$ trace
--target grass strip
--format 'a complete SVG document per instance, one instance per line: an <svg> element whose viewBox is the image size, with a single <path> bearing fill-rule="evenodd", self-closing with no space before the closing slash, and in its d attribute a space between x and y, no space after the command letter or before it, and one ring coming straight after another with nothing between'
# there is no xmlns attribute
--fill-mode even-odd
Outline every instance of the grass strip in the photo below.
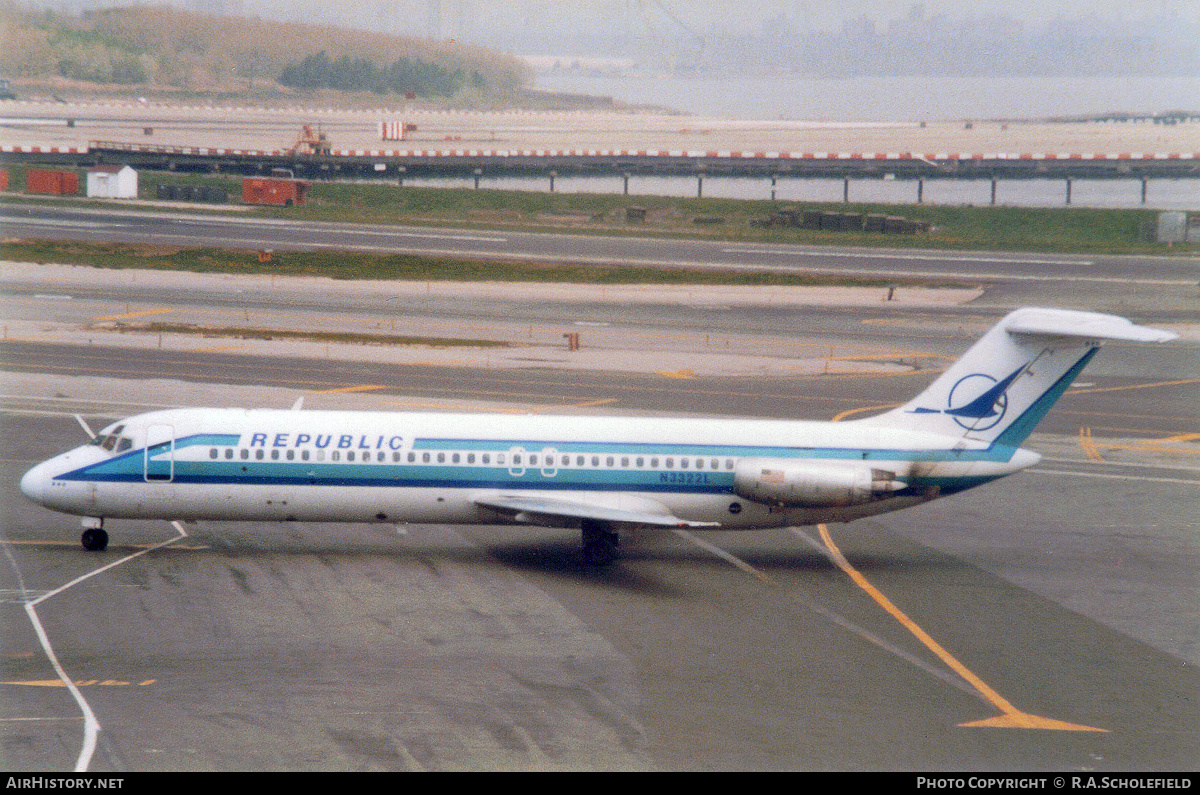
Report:
<svg viewBox="0 0 1200 795"><path fill-rule="evenodd" d="M361 334L349 332L330 332L230 327L212 327L183 324L151 323L147 324L119 324L113 329L123 332L197 334L207 337L227 337L270 341L281 339L339 343L439 347L505 348L511 346L510 342L478 339L462 339L418 336Z"/></svg>
<svg viewBox="0 0 1200 795"><path fill-rule="evenodd" d="M245 211L246 216L352 224L396 224L485 229L567 232L585 234L654 236L725 241L875 247L1111 254L1193 255L1200 251L1200 244L1166 244L1153 242L1159 211L1146 209L1105 209L1078 207L1034 207L781 201L592 193L571 193L492 189L401 187L392 183L315 182L306 207L255 207ZM896 216L933 225L928 233L901 234L753 226L783 208ZM228 174L194 174L140 170L139 198L154 201L160 184L217 187L227 191L231 202L240 203L242 177ZM140 209L196 212L199 205L162 201ZM25 164L8 164L13 191L24 185ZM645 222L629 223L625 211L633 205L645 209ZM37 200L9 192L0 201ZM74 199L72 203L112 207L110 203Z"/></svg>
<svg viewBox="0 0 1200 795"><path fill-rule="evenodd" d="M121 243L7 239L0 247L0 257L13 261L72 264L99 267L261 275L323 276L338 279L377 279L381 280L543 282L590 284L658 284L776 286L842 286L879 287L894 284L917 284L933 287L974 287L978 285L921 278L912 280L726 269L702 269L562 263L537 263L449 258L325 250L273 252L269 262L260 262L258 251Z"/></svg>

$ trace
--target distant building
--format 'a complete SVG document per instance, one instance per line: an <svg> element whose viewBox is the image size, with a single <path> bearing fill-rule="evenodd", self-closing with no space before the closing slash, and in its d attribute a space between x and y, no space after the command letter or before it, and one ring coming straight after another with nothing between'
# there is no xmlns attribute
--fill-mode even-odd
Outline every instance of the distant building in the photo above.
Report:
<svg viewBox="0 0 1200 795"><path fill-rule="evenodd" d="M98 165L87 170L86 179L86 195L90 197L111 198L137 198L138 192L138 176L136 171L128 165Z"/></svg>
<svg viewBox="0 0 1200 795"><path fill-rule="evenodd" d="M243 179L243 203L290 206L305 206L312 183L304 180L248 177Z"/></svg>
<svg viewBox="0 0 1200 795"><path fill-rule="evenodd" d="M37 169L30 168L26 172L26 192L32 194L63 195L73 195L78 193L79 182L77 174L71 170Z"/></svg>

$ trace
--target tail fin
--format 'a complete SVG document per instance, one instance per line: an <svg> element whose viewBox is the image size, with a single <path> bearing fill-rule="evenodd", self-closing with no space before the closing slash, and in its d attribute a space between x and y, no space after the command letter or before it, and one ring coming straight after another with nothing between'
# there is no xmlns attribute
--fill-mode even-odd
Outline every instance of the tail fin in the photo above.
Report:
<svg viewBox="0 0 1200 795"><path fill-rule="evenodd" d="M897 409L860 422L928 432L1015 447L1019 446L1107 339L1162 343L1178 336L1173 333L1136 325L1124 318L1112 315L1057 309L1025 308L1009 313L920 395Z"/></svg>

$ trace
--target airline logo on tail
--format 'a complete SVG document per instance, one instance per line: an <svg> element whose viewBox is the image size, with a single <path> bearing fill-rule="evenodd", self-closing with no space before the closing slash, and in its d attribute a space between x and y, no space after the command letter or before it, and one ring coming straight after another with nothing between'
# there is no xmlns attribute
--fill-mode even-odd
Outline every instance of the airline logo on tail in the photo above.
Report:
<svg viewBox="0 0 1200 795"><path fill-rule="evenodd" d="M962 377L950 388L947 400L947 409L933 409L921 407L914 408L910 413L923 414L940 413L950 415L958 425L968 430L981 431L993 428L1001 422L1007 410L1007 390L1019 375L1026 370L1029 364L1023 364L1001 381L985 373L974 373ZM976 390L982 387L984 391L976 395Z"/></svg>

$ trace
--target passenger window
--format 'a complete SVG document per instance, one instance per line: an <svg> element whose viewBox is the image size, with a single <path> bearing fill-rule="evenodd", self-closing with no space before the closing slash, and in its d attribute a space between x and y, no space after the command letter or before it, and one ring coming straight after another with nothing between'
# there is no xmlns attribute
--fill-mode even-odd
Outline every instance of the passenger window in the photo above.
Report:
<svg viewBox="0 0 1200 795"><path fill-rule="evenodd" d="M232 448L226 448L224 452L224 458L229 459L233 459L234 452Z"/></svg>
<svg viewBox="0 0 1200 795"><path fill-rule="evenodd" d="M445 453L438 453L437 456L437 462L440 463L444 463L445 461Z"/></svg>
<svg viewBox="0 0 1200 795"><path fill-rule="evenodd" d="M719 470L719 460L715 458L710 460L710 468L713 470Z"/></svg>
<svg viewBox="0 0 1200 795"><path fill-rule="evenodd" d="M637 468L643 468L645 462L643 457L637 457L635 462Z"/></svg>
<svg viewBox="0 0 1200 795"><path fill-rule="evenodd" d="M422 454L422 463L429 463L431 460L431 454L427 452Z"/></svg>
<svg viewBox="0 0 1200 795"><path fill-rule="evenodd" d="M325 454L324 450L316 450L316 460L323 463Z"/></svg>
<svg viewBox="0 0 1200 795"><path fill-rule="evenodd" d="M288 461L294 460L295 456L295 450L286 450L286 457Z"/></svg>
<svg viewBox="0 0 1200 795"><path fill-rule="evenodd" d="M576 466L583 467L585 464L585 457L581 455L576 457Z"/></svg>
<svg viewBox="0 0 1200 795"><path fill-rule="evenodd" d="M386 459L386 454L382 452L378 452L376 456L377 462L384 462Z"/></svg>
<svg viewBox="0 0 1200 795"><path fill-rule="evenodd" d="M482 457L482 463L486 465L491 463L490 462L490 454L483 454Z"/></svg>
<svg viewBox="0 0 1200 795"><path fill-rule="evenodd" d="M467 453L467 464L474 464L476 459L475 453Z"/></svg>
<svg viewBox="0 0 1200 795"><path fill-rule="evenodd" d="M398 452L394 452L392 458L393 462L397 463L400 462L401 458L401 454Z"/></svg>
<svg viewBox="0 0 1200 795"><path fill-rule="evenodd" d="M416 454L410 451L407 455L407 461L410 463L414 463L416 460Z"/></svg>
<svg viewBox="0 0 1200 795"><path fill-rule="evenodd" d="M263 460L264 456L264 451L261 449L257 449L255 452L255 456L256 460Z"/></svg>
<svg viewBox="0 0 1200 795"><path fill-rule="evenodd" d="M310 457L310 452L307 450L303 450L301 453L301 457L303 461L308 461Z"/></svg>
<svg viewBox="0 0 1200 795"><path fill-rule="evenodd" d="M215 447L210 449L210 459L214 459L218 458L218 451ZM106 446L105 450L106 449L112 449L111 446Z"/></svg>
<svg viewBox="0 0 1200 795"><path fill-rule="evenodd" d="M650 464L651 468L659 468L659 459L656 457L651 457Z"/></svg>
<svg viewBox="0 0 1200 795"><path fill-rule="evenodd" d="M569 466L570 462L570 455L563 455L561 458L561 465L565 467L565 466Z"/></svg>
<svg viewBox="0 0 1200 795"><path fill-rule="evenodd" d="M536 454L532 454L531 456L530 454L530 461L529 461L531 465L537 465L538 463L538 457Z"/></svg>
<svg viewBox="0 0 1200 795"><path fill-rule="evenodd" d="M665 459L666 469L673 469L674 465L674 461L673 457L669 457Z"/></svg>
<svg viewBox="0 0 1200 795"><path fill-rule="evenodd" d="M599 456L593 456L591 460L591 465L598 468L600 461Z"/></svg>
<svg viewBox="0 0 1200 795"><path fill-rule="evenodd" d="M681 468L686 469L688 468L688 459L684 458L681 458L680 463Z"/></svg>
<svg viewBox="0 0 1200 795"><path fill-rule="evenodd" d="M249 457L249 449L242 448L239 453L240 458L243 460L247 460Z"/></svg>
<svg viewBox="0 0 1200 795"><path fill-rule="evenodd" d="M277 450L272 450L271 453L271 459L274 460L278 460L279 458L279 451Z"/></svg>
<svg viewBox="0 0 1200 795"><path fill-rule="evenodd" d="M340 451L331 451L331 461L336 462L340 461Z"/></svg>
<svg viewBox="0 0 1200 795"><path fill-rule="evenodd" d="M348 451L346 460L349 462L356 461L356 453L353 451Z"/></svg>
<svg viewBox="0 0 1200 795"><path fill-rule="evenodd" d="M608 456L606 459L606 467L610 467L610 468L614 466L614 457Z"/></svg>

